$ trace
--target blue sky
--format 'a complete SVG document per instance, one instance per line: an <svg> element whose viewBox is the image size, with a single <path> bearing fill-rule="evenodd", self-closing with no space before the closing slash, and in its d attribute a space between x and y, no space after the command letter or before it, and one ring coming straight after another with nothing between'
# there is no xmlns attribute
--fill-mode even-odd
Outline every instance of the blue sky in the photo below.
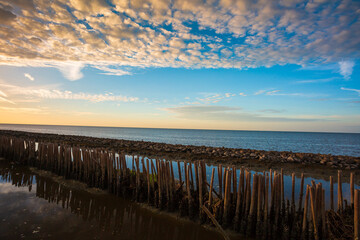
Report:
<svg viewBox="0 0 360 240"><path fill-rule="evenodd" d="M358 1L233 1L229 0L211 1L107 1L97 0L92 2L56 0L49 5L46 1L0 1L0 123L52 124L141 127L301 131L360 132L360 32L360 5Z"/></svg>

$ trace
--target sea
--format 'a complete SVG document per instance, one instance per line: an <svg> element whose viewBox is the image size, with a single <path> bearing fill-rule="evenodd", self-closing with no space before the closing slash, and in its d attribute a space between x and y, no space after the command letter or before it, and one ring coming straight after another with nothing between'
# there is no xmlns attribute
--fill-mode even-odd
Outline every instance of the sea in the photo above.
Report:
<svg viewBox="0 0 360 240"><path fill-rule="evenodd" d="M189 145L219 147L249 149L279 151L286 151L312 153L353 156L360 157L360 133L335 133L313 132L297 132L275 131L251 131L229 130L206 130L184 129L135 128L117 127L66 126L50 125L29 125L7 124L0 124L0 129L23 131L39 133L49 133L71 135L87 136L105 138L145 141Z"/></svg>

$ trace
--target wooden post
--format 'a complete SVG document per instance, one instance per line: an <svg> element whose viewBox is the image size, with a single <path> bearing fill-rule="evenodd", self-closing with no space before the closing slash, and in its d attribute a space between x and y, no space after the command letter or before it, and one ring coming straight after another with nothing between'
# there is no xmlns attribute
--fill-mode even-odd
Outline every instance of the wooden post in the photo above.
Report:
<svg viewBox="0 0 360 240"><path fill-rule="evenodd" d="M242 193L241 195L242 188L241 181L243 181L242 178L243 169L241 169L240 172L239 182L237 194L237 199L236 203L235 216L234 222L235 226L235 230L238 230L240 218L241 202L241 201L243 198L241 197Z"/></svg>
<svg viewBox="0 0 360 240"><path fill-rule="evenodd" d="M303 237L305 234L306 229L307 221L308 206L309 196L310 186L308 185L307 184L305 199L303 215L302 230Z"/></svg>
<svg viewBox="0 0 360 240"><path fill-rule="evenodd" d="M143 173L146 173L147 170L145 166L145 157L142 157L141 160L142 167L143 169Z"/></svg>
<svg viewBox="0 0 360 240"><path fill-rule="evenodd" d="M359 215L360 195L360 191L358 188L356 191L355 189L354 200L354 240L360 240L360 228L359 221L360 213Z"/></svg>
<svg viewBox="0 0 360 240"><path fill-rule="evenodd" d="M199 181L199 175L198 170L199 172L198 167L198 162L194 162L195 175L196 183L196 191L200 192L199 191L199 186L200 188Z"/></svg>
<svg viewBox="0 0 360 240"><path fill-rule="evenodd" d="M350 184L351 200L351 206L353 209L354 205L354 174L352 171L350 174Z"/></svg>
<svg viewBox="0 0 360 240"><path fill-rule="evenodd" d="M322 229L322 237L323 239L327 239L326 234L326 230L325 213L325 189L320 189L322 190L321 193L322 194L321 201L321 213Z"/></svg>
<svg viewBox="0 0 360 240"><path fill-rule="evenodd" d="M251 184L250 186L251 180L251 173L247 171L246 172L246 185L245 189L246 195L244 207L245 207L245 216L249 213L251 198Z"/></svg>
<svg viewBox="0 0 360 240"><path fill-rule="evenodd" d="M189 166L190 176L189 178L191 183L191 190L195 191L194 190L194 183L192 169L192 164L193 163L189 162Z"/></svg>
<svg viewBox="0 0 360 240"><path fill-rule="evenodd" d="M184 171L185 169L185 177L186 183L186 187L188 198L189 210L191 206L191 198L190 183L189 175L190 171L189 172L189 167L186 163L184 166L185 167Z"/></svg>
<svg viewBox="0 0 360 240"><path fill-rule="evenodd" d="M203 206L203 187L202 170L203 170L200 164L198 170L198 175L199 175L197 179L198 182L199 180L198 188L199 192L198 190L199 198L199 207L200 205L199 209L201 214L201 206Z"/></svg>
<svg viewBox="0 0 360 240"><path fill-rule="evenodd" d="M140 191L140 173L139 162L139 158L137 158L135 159L136 167L136 174L135 172L136 176L136 200L139 201Z"/></svg>
<svg viewBox="0 0 360 240"><path fill-rule="evenodd" d="M330 206L331 210L334 210L334 189L333 180L333 176L330 176Z"/></svg>
<svg viewBox="0 0 360 240"><path fill-rule="evenodd" d="M265 224L267 223L268 213L268 206L269 198L268 200L269 188L269 176L267 173L265 181L265 196L264 203L265 201L264 206L264 220Z"/></svg>
<svg viewBox="0 0 360 240"><path fill-rule="evenodd" d="M295 173L292 173L292 193L291 206L292 211L295 207Z"/></svg>
<svg viewBox="0 0 360 240"><path fill-rule="evenodd" d="M207 192L207 186L208 184L206 174L206 166L205 161L201 161L200 164L200 165L202 169L202 182L203 194L206 194Z"/></svg>
<svg viewBox="0 0 360 240"><path fill-rule="evenodd" d="M274 211L275 207L275 200L276 202L275 195L275 184L276 176L276 172L272 173L274 174L274 177L271 189L270 202L270 213Z"/></svg>
<svg viewBox="0 0 360 240"><path fill-rule="evenodd" d="M244 184L244 179L245 175L244 177L245 173L244 175L245 172L243 166L240 171L239 182L239 188L241 195L241 201L244 201L244 196L245 194L244 187L245 189Z"/></svg>
<svg viewBox="0 0 360 240"><path fill-rule="evenodd" d="M318 215L317 217L315 211L316 211L315 206L315 198L314 193L315 189L311 188L313 189L310 189L311 210L313 223L314 233L315 240L318 240L319 239L318 235L317 222Z"/></svg>
<svg viewBox="0 0 360 240"><path fill-rule="evenodd" d="M343 208L343 203L342 188L341 173L343 172L340 170L338 170L338 211L342 212Z"/></svg>
<svg viewBox="0 0 360 240"><path fill-rule="evenodd" d="M270 192L272 192L273 186L273 179L272 174L272 170L271 168L269 172L270 178Z"/></svg>
<svg viewBox="0 0 360 240"><path fill-rule="evenodd" d="M234 166L232 167L233 177L233 201L234 205L236 203L237 191L237 180L236 167Z"/></svg>
<svg viewBox="0 0 360 240"><path fill-rule="evenodd" d="M225 169L224 176L225 180L226 180L225 184L224 203L224 216L223 216L225 224L229 223L228 222L228 216L229 204L230 200L229 197L230 193L229 192L231 183L231 179L230 178L231 174L229 169Z"/></svg>
<svg viewBox="0 0 360 240"><path fill-rule="evenodd" d="M182 179L181 166L179 161L177 161L178 168L178 172L179 176L180 186L182 183Z"/></svg>
<svg viewBox="0 0 360 240"><path fill-rule="evenodd" d="M167 162L164 162L164 180L166 188L167 204L169 208L170 205L170 177L170 173L169 162L165 161Z"/></svg>
<svg viewBox="0 0 360 240"><path fill-rule="evenodd" d="M281 201L281 174L276 174L274 177L274 200L275 218L275 224L278 224L278 221L281 209L282 202ZM276 179L275 177L276 175Z"/></svg>
<svg viewBox="0 0 360 240"><path fill-rule="evenodd" d="M158 175L158 174L154 165L153 161L151 159L152 173L154 176L154 177ZM126 160L125 163L126 165Z"/></svg>
<svg viewBox="0 0 360 240"><path fill-rule="evenodd" d="M252 193L250 207L250 211L249 215L252 216L254 215L257 201L257 191L258 185L257 187L258 183L258 175L256 174L253 175L253 180Z"/></svg>
<svg viewBox="0 0 360 240"><path fill-rule="evenodd" d="M213 167L212 172L210 185L209 196L209 207L211 210L212 204L212 196L213 184L215 171L215 167L214 169Z"/></svg>
<svg viewBox="0 0 360 240"><path fill-rule="evenodd" d="M257 198L257 220L259 223L261 219L262 209L262 205L263 193L262 188L263 190L263 180L264 176L263 175L259 175L258 177L258 181Z"/></svg>
<svg viewBox="0 0 360 240"><path fill-rule="evenodd" d="M226 190L225 188L227 187L225 187L226 185L226 179L225 175L226 167L225 169L224 167L223 176L224 176L223 179L223 184L224 190L223 188L224 195ZM227 168L228 170L229 168L230 167ZM225 199L225 196L224 197Z"/></svg>
<svg viewBox="0 0 360 240"><path fill-rule="evenodd" d="M298 211L300 212L302 208L303 195L304 189L304 175L302 172L301 176L301 180L300 191L299 202Z"/></svg>
<svg viewBox="0 0 360 240"><path fill-rule="evenodd" d="M221 163L218 167L218 176L219 192L220 198L222 198L222 166Z"/></svg>
<svg viewBox="0 0 360 240"><path fill-rule="evenodd" d="M283 210L285 206L284 195L284 180L283 169L281 169L281 202L282 208Z"/></svg>
<svg viewBox="0 0 360 240"><path fill-rule="evenodd" d="M147 159L147 172L146 170L147 174L147 178L148 190L148 202L150 205L151 197L151 189L150 185L151 187L150 182L150 166L149 159Z"/></svg>
<svg viewBox="0 0 360 240"><path fill-rule="evenodd" d="M157 174L158 190L158 203L160 209L162 206L163 201L162 196L163 183L162 180L162 169L160 161L157 158L156 162L157 170Z"/></svg>
<svg viewBox="0 0 360 240"><path fill-rule="evenodd" d="M175 190L175 179L172 161L170 161L170 165L171 181L171 191L174 192Z"/></svg>
<svg viewBox="0 0 360 240"><path fill-rule="evenodd" d="M259 176L256 174L254 174L253 177L252 193L251 198L250 209L248 217L248 232L251 234L253 234L256 226L255 224L256 220L256 215L257 199L257 193L258 185L260 181L257 180L259 180Z"/></svg>

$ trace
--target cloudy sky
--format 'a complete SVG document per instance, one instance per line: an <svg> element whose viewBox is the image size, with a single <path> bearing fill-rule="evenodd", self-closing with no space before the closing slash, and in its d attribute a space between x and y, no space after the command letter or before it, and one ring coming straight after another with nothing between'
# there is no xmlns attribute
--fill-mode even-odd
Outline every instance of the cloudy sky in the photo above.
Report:
<svg viewBox="0 0 360 240"><path fill-rule="evenodd" d="M305 131L360 132L360 2L348 0L282 0L278 1L258 0L96 0L89 1L71 0L0 0L0 123L9 123L174 128Z"/></svg>

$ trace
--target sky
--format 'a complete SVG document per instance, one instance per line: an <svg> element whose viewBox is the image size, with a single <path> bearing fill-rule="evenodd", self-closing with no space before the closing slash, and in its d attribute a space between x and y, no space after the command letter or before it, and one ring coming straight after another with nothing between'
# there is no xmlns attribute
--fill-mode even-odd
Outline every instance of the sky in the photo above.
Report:
<svg viewBox="0 0 360 240"><path fill-rule="evenodd" d="M276 0L134 0L130 1L102 0L83 1L77 0L0 0L0 123L101 126L164 128L289 131L342 132L360 132L360 1L342 0Z"/></svg>

